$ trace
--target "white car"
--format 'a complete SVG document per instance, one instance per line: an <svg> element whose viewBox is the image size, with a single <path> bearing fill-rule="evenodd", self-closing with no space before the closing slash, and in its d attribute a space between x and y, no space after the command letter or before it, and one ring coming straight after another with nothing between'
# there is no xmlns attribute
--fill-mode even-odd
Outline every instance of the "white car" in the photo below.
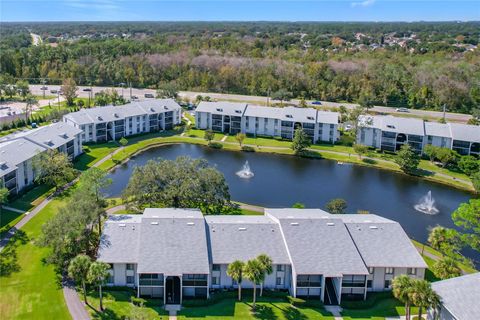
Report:
<svg viewBox="0 0 480 320"><path fill-rule="evenodd" d="M346 130L344 131L348 131L352 130L353 126L352 128L352 125L348 125L350 124L346 125L344 129Z"/></svg>
<svg viewBox="0 0 480 320"><path fill-rule="evenodd" d="M398 112L407 112L408 114L409 110L408 108L396 108L395 110Z"/></svg>

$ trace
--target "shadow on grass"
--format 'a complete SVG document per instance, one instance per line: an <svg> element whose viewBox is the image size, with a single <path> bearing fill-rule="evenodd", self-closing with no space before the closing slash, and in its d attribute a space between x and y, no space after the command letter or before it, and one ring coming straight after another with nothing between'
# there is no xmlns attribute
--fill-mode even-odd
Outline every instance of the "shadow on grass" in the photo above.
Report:
<svg viewBox="0 0 480 320"><path fill-rule="evenodd" d="M278 318L274 313L271 306L265 305L256 305L256 307L254 311L253 310L253 305L249 303L246 303L249 307L251 311L254 318L256 319L269 320L273 320Z"/></svg>
<svg viewBox="0 0 480 320"><path fill-rule="evenodd" d="M368 158L363 158L362 161L363 162L367 164L374 165L378 163L376 160Z"/></svg>
<svg viewBox="0 0 480 320"><path fill-rule="evenodd" d="M282 310L282 312L284 316L287 320L301 320L308 319L306 318L308 317L303 314L296 308L292 306L288 306L286 309Z"/></svg>
<svg viewBox="0 0 480 320"><path fill-rule="evenodd" d="M17 256L17 248L19 245L23 245L27 243L29 239L25 232L21 230L17 230L15 234L9 241L4 248L0 253L0 277L6 277L10 275L15 272L18 272L22 269L18 263Z"/></svg>

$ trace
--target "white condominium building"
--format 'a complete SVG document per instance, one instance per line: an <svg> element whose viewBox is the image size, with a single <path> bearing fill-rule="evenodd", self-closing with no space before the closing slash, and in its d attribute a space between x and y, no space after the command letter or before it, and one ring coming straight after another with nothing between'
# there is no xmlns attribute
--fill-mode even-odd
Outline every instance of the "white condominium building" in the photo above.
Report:
<svg viewBox="0 0 480 320"><path fill-rule="evenodd" d="M180 124L181 120L181 107L172 99L156 99L137 102L133 102L120 106L110 106L91 108L68 114L63 117L63 121L80 129L83 131L81 138L83 142L102 142L121 139L122 137L145 133L171 129L176 125Z"/></svg>
<svg viewBox="0 0 480 320"><path fill-rule="evenodd" d="M35 179L35 171L33 165L34 158L40 153L50 150L57 150L65 153L72 159L82 153L81 130L65 123L60 122L28 131L10 135L0 139L0 185L4 185L9 190L10 194L16 194L24 188L33 184Z"/></svg>
<svg viewBox="0 0 480 320"><path fill-rule="evenodd" d="M146 208L142 215L118 215L107 220L101 237L98 260L110 264L110 276L106 284L113 286L129 286L135 288L138 296L162 297L165 304L181 304L184 299L209 297L210 291L234 289L239 285L226 272L228 265L236 260L246 261L266 253L272 260L273 270L265 279L264 288L289 291L292 296L322 300L326 304L339 304L344 299L365 299L368 292L390 290L393 278L401 274L423 279L427 265L401 227L397 222L372 214L349 214L333 215L319 209L266 209L263 216L205 215L194 209ZM252 288L253 284L244 278L242 288Z"/></svg>
<svg viewBox="0 0 480 320"><path fill-rule="evenodd" d="M286 139L292 139L296 128L302 128L307 135L312 139L312 142L327 142L334 143L338 138L338 113L334 112L318 111L313 108L307 108L287 107L283 108L252 105L241 103L219 102L201 102L196 109L196 126L200 129L210 129L215 131L233 134L240 132L257 136L263 136L278 137Z"/></svg>
<svg viewBox="0 0 480 320"><path fill-rule="evenodd" d="M419 153L423 152L425 145L429 144L440 147L445 147L456 151L461 155L480 155L480 126L451 123L444 124L424 121L419 119L403 118L391 116L362 116L359 120L359 128L357 134L357 143L392 152L398 151L403 144L409 144Z"/></svg>

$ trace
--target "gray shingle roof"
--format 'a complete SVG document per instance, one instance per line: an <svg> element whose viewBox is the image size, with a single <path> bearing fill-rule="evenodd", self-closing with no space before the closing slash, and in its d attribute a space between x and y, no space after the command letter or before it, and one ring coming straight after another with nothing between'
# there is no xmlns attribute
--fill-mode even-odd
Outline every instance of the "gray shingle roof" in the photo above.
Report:
<svg viewBox="0 0 480 320"><path fill-rule="evenodd" d="M206 216L205 219L207 223L210 256L212 264L227 264L237 260L246 261L264 253L271 257L274 264L290 264L283 239L280 230L279 225L266 216Z"/></svg>
<svg viewBox="0 0 480 320"><path fill-rule="evenodd" d="M425 122L425 134L428 136L446 137L450 138L451 136L450 128L449 124L444 124L436 122Z"/></svg>
<svg viewBox="0 0 480 320"><path fill-rule="evenodd" d="M288 209L265 209L266 214L278 220L281 226L289 254L295 270L296 274L322 274L326 276L339 276L345 274L369 274L342 220L320 209Z"/></svg>
<svg viewBox="0 0 480 320"><path fill-rule="evenodd" d="M440 295L443 306L458 320L478 320L480 316L480 273L476 273L467 275L432 283L433 290Z"/></svg>
<svg viewBox="0 0 480 320"><path fill-rule="evenodd" d="M38 144L42 145L51 149L55 149L62 145L75 139L75 136L81 133L83 131L74 127L63 122L59 122L53 124L35 129L23 134L23 138L24 137Z"/></svg>
<svg viewBox="0 0 480 320"><path fill-rule="evenodd" d="M480 143L480 126L469 125L453 123L449 123L450 127L451 134L453 139L458 140L464 141L475 142Z"/></svg>
<svg viewBox="0 0 480 320"><path fill-rule="evenodd" d="M39 153L47 150L47 148L37 144L24 138L18 138L0 143L0 178L7 174L17 169L17 165L23 162L32 158Z"/></svg>
<svg viewBox="0 0 480 320"><path fill-rule="evenodd" d="M200 214L198 210L178 209L150 209L146 216L142 218L141 228L139 256L137 269L139 273L162 273L168 275L180 275L184 273L209 274L209 266L205 222L202 216L200 219L197 214Z"/></svg>
<svg viewBox="0 0 480 320"><path fill-rule="evenodd" d="M64 116L65 119L68 119L80 125L84 124L97 123L120 120L129 117L145 115L153 113L160 113L166 111L178 110L182 108L172 99L154 99L142 101L134 102L119 106L110 106L98 107L87 109L83 109L77 112L70 113Z"/></svg>
<svg viewBox="0 0 480 320"><path fill-rule="evenodd" d="M201 101L195 110L197 112L207 112L215 114L219 114L233 116L237 116L241 117L244 113L247 106L247 103L224 102L226 101L216 102L211 102Z"/></svg>
<svg viewBox="0 0 480 320"><path fill-rule="evenodd" d="M363 222L357 221L350 223L346 222L346 226L353 240L365 263L369 267L401 267L426 268L427 266L422 258L400 225L395 222Z"/></svg>
<svg viewBox="0 0 480 320"><path fill-rule="evenodd" d="M104 224L104 229L100 241L98 253L98 260L110 263L136 263L138 260L138 256L140 240L141 226L142 215L111 215Z"/></svg>

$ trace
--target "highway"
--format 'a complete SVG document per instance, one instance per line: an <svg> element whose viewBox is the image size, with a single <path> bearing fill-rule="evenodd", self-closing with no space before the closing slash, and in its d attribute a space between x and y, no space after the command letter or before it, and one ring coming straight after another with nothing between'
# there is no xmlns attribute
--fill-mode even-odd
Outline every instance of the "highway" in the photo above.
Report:
<svg viewBox="0 0 480 320"><path fill-rule="evenodd" d="M268 98L263 96L252 96L232 94L180 91L178 95L182 98L187 98L193 102L198 95L208 96L214 100L223 101L227 101L244 102L254 104L267 104ZM375 106L369 110L384 114L389 114L406 117L429 118L433 120L442 118L444 113L437 111L433 111L410 109L408 113L402 112L397 112L395 108L380 106ZM115 87L119 94L124 95L128 100L131 96L135 96L141 99L145 99L145 94L151 94L155 95L155 90L151 89L125 88ZM471 115L447 112L445 115L446 120L454 122L465 123L472 117ZM95 93L106 89L110 89L113 87L91 87L92 92L84 91L84 89L91 88L79 85L78 96L87 98L90 93L92 98ZM355 108L358 104L348 103L341 103L321 101L321 106L326 109L337 108L342 105L349 109ZM30 89L34 95L41 95L44 93L41 89L42 85L30 85ZM47 95L51 95L50 90L60 90L60 85L48 85ZM287 103L298 105L300 101L295 98ZM306 101L311 106L318 106L312 104L313 101Z"/></svg>

